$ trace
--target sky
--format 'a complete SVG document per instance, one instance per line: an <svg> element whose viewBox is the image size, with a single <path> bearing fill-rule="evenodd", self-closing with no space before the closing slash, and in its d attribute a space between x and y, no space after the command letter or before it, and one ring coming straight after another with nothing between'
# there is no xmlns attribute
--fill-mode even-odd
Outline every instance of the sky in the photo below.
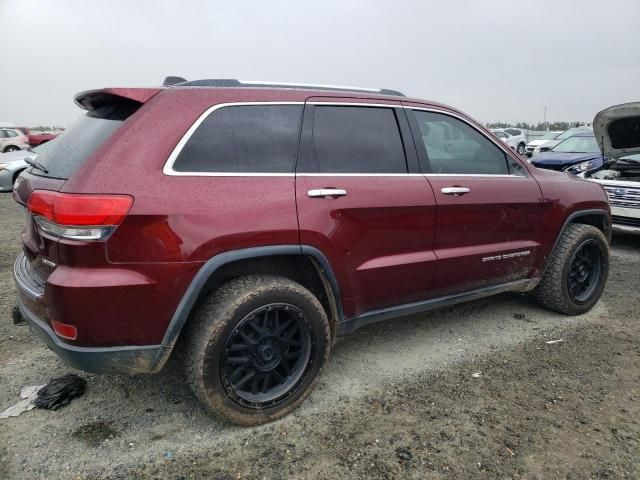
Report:
<svg viewBox="0 0 640 480"><path fill-rule="evenodd" d="M229 78L392 88L409 96L444 102L464 111L482 122L542 122L546 106L548 121L591 121L597 111L614 104L640 100L640 0L481 0L392 0L253 1L37 0L0 0L0 122L10 122L18 126L55 125L67 127L83 112L71 100L78 91L109 86L158 86L166 75L178 75L188 79Z"/></svg>

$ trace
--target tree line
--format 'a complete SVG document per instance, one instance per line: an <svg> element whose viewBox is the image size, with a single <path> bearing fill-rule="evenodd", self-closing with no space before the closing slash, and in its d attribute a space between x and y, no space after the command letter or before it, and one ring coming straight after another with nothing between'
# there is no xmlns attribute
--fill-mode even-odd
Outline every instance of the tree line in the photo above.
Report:
<svg viewBox="0 0 640 480"><path fill-rule="evenodd" d="M586 125L586 122L568 122L563 121L559 122L549 122L545 124L544 122L539 122L536 124L530 124L526 122L519 122L515 124L502 122L486 123L487 128L505 128L512 127L529 130L540 131L548 130L553 131L563 131L575 127Z"/></svg>

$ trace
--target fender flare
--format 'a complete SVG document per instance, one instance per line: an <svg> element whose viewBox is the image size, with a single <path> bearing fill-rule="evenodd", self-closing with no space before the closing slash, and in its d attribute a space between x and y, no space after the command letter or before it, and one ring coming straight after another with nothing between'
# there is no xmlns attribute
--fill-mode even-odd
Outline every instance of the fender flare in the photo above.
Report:
<svg viewBox="0 0 640 480"><path fill-rule="evenodd" d="M579 210L572 213L567 217L555 240L553 245L549 252L549 254L545 261L545 263L540 275L540 279L545 273L551 260L551 257L567 227L578 218L586 216L600 216L604 218L604 234L608 241L610 241L612 231L610 213L603 209L590 209L586 210Z"/></svg>
<svg viewBox="0 0 640 480"><path fill-rule="evenodd" d="M174 313L163 338L162 345L166 347L173 348L195 304L203 289L214 272L225 265L236 261L271 256L292 255L310 257L315 261L314 265L323 282L330 287L334 302L337 316L336 322L338 323L344 320L344 316L339 287L333 269L324 254L314 247L305 245L273 245L275 246L254 247L224 252L209 259L197 272L181 299Z"/></svg>

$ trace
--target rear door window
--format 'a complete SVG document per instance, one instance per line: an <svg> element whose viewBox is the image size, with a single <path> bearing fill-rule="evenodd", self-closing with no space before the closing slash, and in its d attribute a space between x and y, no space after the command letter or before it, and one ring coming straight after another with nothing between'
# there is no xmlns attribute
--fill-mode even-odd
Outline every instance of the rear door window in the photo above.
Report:
<svg viewBox="0 0 640 480"><path fill-rule="evenodd" d="M123 104L109 105L87 112L81 119L51 142L46 150L38 155L37 160L49 173L31 167L30 173L37 175L64 179L68 179L109 136L116 131L129 116L137 109L137 105Z"/></svg>
<svg viewBox="0 0 640 480"><path fill-rule="evenodd" d="M394 108L343 106L324 106L316 105L314 109L313 122L313 151L304 171L322 173L365 173L370 174L407 173L407 165L404 149Z"/></svg>
<svg viewBox="0 0 640 480"><path fill-rule="evenodd" d="M302 105L239 105L220 108L211 112L197 128L181 150L171 168L177 172L262 173L293 173L297 153L302 111Z"/></svg>
<svg viewBox="0 0 640 480"><path fill-rule="evenodd" d="M420 131L420 139L425 149L432 173L437 174L510 174L506 154L486 137L466 123L453 117L440 113L414 110L414 114ZM448 132L456 132L456 135L448 135Z"/></svg>

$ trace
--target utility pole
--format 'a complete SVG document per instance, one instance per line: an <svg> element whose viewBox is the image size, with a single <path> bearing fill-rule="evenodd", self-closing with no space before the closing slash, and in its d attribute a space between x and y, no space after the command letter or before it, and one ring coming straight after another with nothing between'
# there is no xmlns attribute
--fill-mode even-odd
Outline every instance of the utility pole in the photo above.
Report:
<svg viewBox="0 0 640 480"><path fill-rule="evenodd" d="M545 105L544 110L544 119L543 123L545 126L545 131L547 131L549 130L547 120L547 108Z"/></svg>

